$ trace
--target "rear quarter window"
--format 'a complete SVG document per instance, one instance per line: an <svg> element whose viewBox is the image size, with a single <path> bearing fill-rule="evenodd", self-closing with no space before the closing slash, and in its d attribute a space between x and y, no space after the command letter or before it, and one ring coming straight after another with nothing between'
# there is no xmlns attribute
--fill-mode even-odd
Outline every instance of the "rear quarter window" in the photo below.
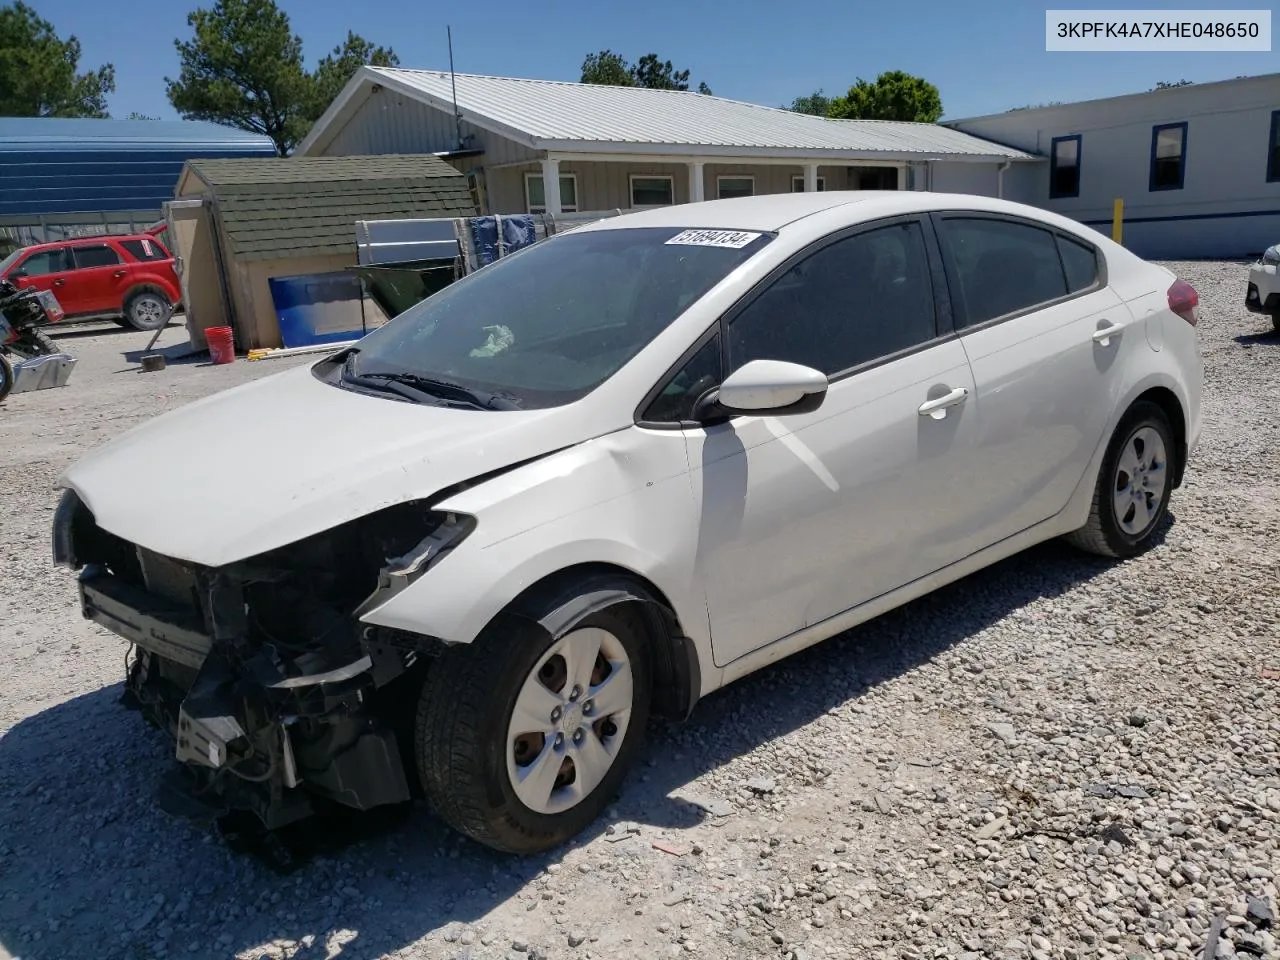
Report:
<svg viewBox="0 0 1280 960"><path fill-rule="evenodd" d="M119 245L134 259L140 261L162 260L168 258L168 253L155 241L149 238L139 238L119 241Z"/></svg>

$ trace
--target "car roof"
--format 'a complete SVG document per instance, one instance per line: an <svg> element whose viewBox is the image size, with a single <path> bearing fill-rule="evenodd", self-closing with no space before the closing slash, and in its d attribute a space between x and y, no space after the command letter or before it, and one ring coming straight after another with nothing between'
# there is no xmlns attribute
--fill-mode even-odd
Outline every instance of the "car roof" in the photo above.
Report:
<svg viewBox="0 0 1280 960"><path fill-rule="evenodd" d="M1077 232L1081 225L1046 210L1006 200L969 194L954 194L923 191L859 190L761 195L674 205L630 213L585 224L575 230L599 230L648 227L717 229L774 232L844 206L848 222L853 223L901 214L952 209L1003 213L1034 219L1052 226L1070 225Z"/></svg>

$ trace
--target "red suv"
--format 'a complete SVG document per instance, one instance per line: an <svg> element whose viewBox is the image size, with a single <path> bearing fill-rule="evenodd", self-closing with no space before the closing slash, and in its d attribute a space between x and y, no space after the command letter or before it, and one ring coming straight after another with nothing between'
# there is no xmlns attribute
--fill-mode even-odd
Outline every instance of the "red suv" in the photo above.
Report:
<svg viewBox="0 0 1280 960"><path fill-rule="evenodd" d="M109 319L142 330L155 330L166 324L180 298L180 287L172 256L154 234L85 237L24 247L0 261L0 278L10 279L19 288L30 287L53 292L70 320Z"/></svg>

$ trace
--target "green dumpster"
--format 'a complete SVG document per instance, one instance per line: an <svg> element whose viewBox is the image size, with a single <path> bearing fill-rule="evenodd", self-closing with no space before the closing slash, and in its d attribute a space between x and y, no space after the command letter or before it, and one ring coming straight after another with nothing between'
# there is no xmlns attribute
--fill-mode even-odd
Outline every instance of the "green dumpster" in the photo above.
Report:
<svg viewBox="0 0 1280 960"><path fill-rule="evenodd" d="M371 297L389 319L396 316L452 283L457 277L454 257L350 267L363 282Z"/></svg>

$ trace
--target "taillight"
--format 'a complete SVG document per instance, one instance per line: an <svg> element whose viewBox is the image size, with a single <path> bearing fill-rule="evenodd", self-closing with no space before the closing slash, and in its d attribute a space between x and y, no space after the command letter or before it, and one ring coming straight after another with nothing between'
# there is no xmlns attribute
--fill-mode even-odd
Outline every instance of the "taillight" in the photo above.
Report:
<svg viewBox="0 0 1280 960"><path fill-rule="evenodd" d="M1198 322L1198 293L1192 285L1181 279L1176 279L1168 290L1168 308L1194 327Z"/></svg>

